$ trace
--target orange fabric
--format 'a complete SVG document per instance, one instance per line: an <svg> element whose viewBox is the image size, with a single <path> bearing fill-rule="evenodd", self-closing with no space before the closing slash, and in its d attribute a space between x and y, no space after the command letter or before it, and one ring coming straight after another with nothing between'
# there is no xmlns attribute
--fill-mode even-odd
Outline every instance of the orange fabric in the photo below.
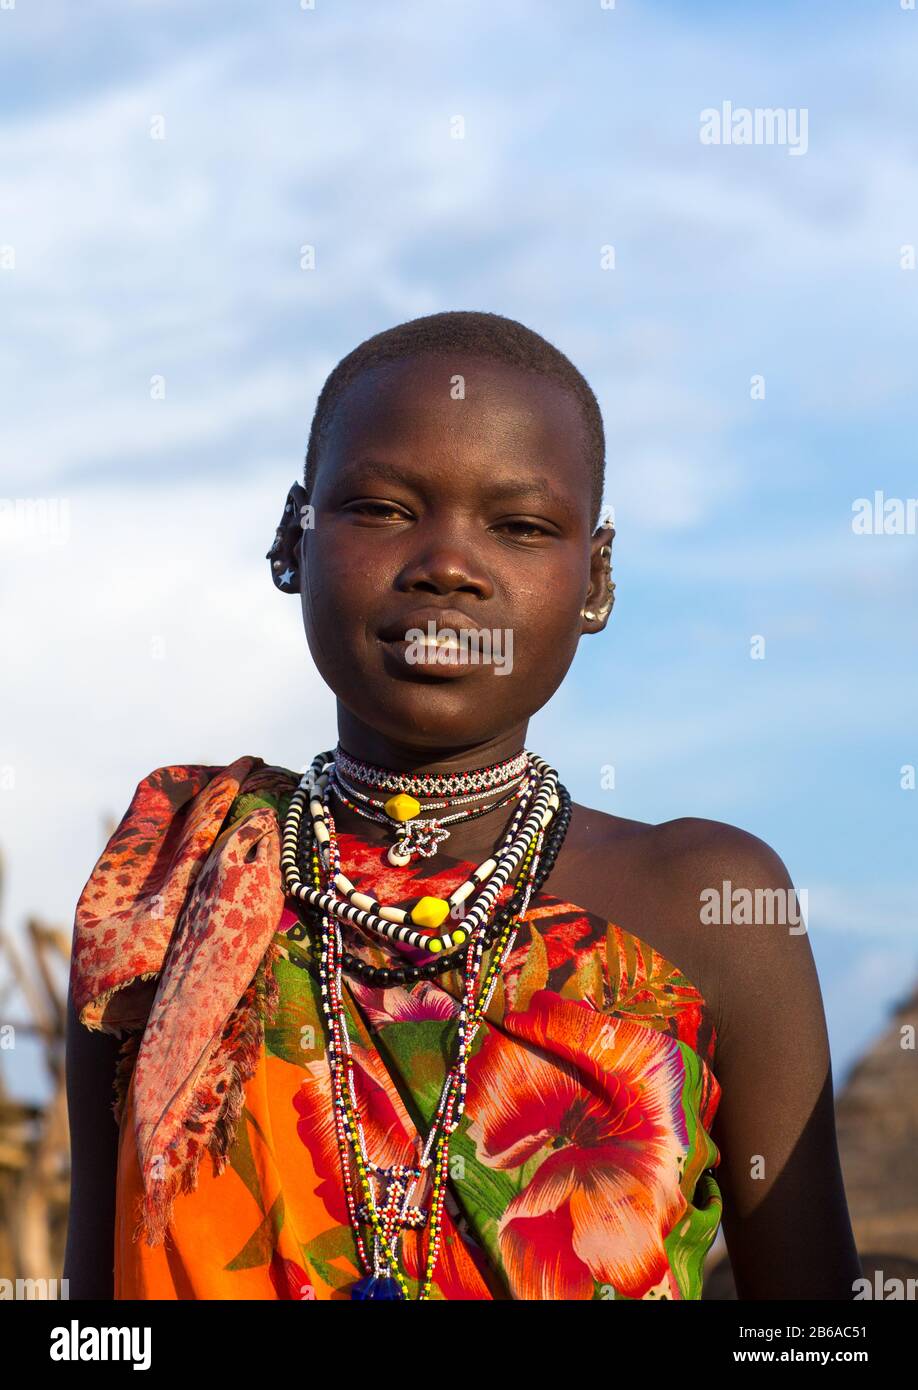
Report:
<svg viewBox="0 0 918 1390"><path fill-rule="evenodd" d="M330 1224L322 1202L316 1194L320 1179L292 1123L273 1124L274 1114L291 1115L302 1078L288 1063L263 1051L246 1090L246 1101L237 1136L237 1148L248 1149L263 1200L228 1168L217 1177L207 1156L198 1169L196 1190L177 1194L165 1242L151 1247L141 1237L133 1241L137 1206L143 1195L133 1135L133 1082L127 1094L119 1147L114 1298L165 1300L194 1299L212 1300L346 1297L304 1270L296 1232L322 1230ZM281 1202L287 1217L276 1232L272 1222ZM246 1248L262 1259L246 1268ZM296 1174L299 1179L283 1188L281 1174ZM347 1260L341 1260L349 1280L358 1277ZM275 1251L265 1265L264 1252Z"/></svg>

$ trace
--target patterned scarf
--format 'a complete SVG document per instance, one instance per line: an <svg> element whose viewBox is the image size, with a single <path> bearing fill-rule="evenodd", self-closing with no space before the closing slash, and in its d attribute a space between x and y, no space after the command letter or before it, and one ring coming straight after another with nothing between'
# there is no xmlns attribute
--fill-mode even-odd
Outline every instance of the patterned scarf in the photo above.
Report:
<svg viewBox="0 0 918 1390"><path fill-rule="evenodd" d="M199 1161L209 1149L218 1174L223 1171L243 1102L245 1085L253 1074L262 1044L265 1018L273 1019L278 1000L272 965L278 950L271 941L284 909L278 818L299 777L254 757L241 757L227 767L197 765L160 767L139 783L127 811L102 853L79 899L74 923L70 983L75 1010L84 1026L123 1038L116 1077L114 1111L118 1124L133 1072L136 1142L144 1189L142 1228L150 1245L163 1241L176 1194L196 1188Z"/></svg>

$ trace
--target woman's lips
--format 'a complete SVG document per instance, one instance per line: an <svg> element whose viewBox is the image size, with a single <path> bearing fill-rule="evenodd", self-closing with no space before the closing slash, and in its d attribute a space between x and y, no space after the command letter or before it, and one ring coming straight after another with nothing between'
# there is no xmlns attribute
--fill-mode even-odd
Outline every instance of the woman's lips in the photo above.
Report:
<svg viewBox="0 0 918 1390"><path fill-rule="evenodd" d="M377 631L382 641L397 641L405 638L407 634L421 632L429 636L446 633L455 637L463 631L476 632L480 630L477 623L466 614L459 610L430 607L423 607L403 615L384 625Z"/></svg>
<svg viewBox="0 0 918 1390"><path fill-rule="evenodd" d="M435 674L449 676L462 674L476 664L470 660L468 651L464 652L455 636L441 636L431 640L426 634L420 638L380 639L384 647L388 650L403 669L427 675Z"/></svg>

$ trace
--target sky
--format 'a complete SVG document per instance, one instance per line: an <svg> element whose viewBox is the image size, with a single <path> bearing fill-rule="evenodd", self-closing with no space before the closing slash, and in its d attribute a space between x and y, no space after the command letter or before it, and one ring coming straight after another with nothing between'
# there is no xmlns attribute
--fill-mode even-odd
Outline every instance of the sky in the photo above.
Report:
<svg viewBox="0 0 918 1390"><path fill-rule="evenodd" d="M916 918L918 795L901 769L918 765L915 534L857 534L851 523L857 498L914 499L918 276L906 248L918 246L917 13L898 4L518 3L267 3L7 3L0 7L0 468L0 615L4 660L0 730L0 837L5 873L1 926L18 937L29 914L66 927L105 838L144 775L169 762L226 763L245 753L295 768L335 741L334 700L310 664L297 607L273 591L265 558L290 483L299 476L315 398L333 365L365 337L409 318L446 309L484 309L521 320L568 354L597 392L607 435L606 502L615 509L616 610L605 633L584 639L564 686L531 723L528 744L555 765L576 800L654 824L688 814L736 824L772 844L809 900L808 924L826 1006L836 1087L918 977ZM807 114L805 143L703 143L700 114L726 104ZM30 1095L43 1085L39 1062L25 1041L0 1061L8 1085ZM17 498L42 505L33 523L16 511Z"/></svg>

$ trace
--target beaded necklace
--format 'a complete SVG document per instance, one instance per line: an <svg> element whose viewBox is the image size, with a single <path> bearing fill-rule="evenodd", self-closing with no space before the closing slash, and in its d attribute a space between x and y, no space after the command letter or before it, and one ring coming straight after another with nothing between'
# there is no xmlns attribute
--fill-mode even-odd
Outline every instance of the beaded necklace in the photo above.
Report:
<svg viewBox="0 0 918 1390"><path fill-rule="evenodd" d="M342 969L344 973L359 979L364 983L376 987L430 980L455 969L455 953L443 953L424 963L413 963L392 967L377 967L345 951L342 957ZM569 792L559 783L561 807L547 834L546 844L536 876L534 893L538 893L549 875L566 834L572 814L572 804ZM507 921L522 910L522 895L518 890L497 912L485 930L485 949L491 945ZM307 937L307 926L297 920L287 931L287 938L298 943ZM318 922L321 917L308 908L303 915ZM308 964L297 955L291 957L295 964L308 968Z"/></svg>
<svg viewBox="0 0 918 1390"><path fill-rule="evenodd" d="M570 799L553 769L532 753L526 754L539 782L519 808L501 847L447 900L420 899L446 907L462 905L476 887L480 889L461 927L439 937L432 935L444 917L428 928L427 950L444 952L445 963L464 955L463 992L457 1019L458 1056L445 1078L438 1105L417 1165L382 1166L368 1156L354 1085L354 1070L341 987L342 972L356 960L343 950L342 925L348 923L416 945L425 938L403 919L418 922L418 903L398 920L385 914L398 912L355 890L341 870L334 820L326 803L329 754L318 755L292 797L283 828L282 865L288 892L312 909L320 921L319 975L322 1007L326 1023L335 1121L347 1207L365 1276L351 1288L355 1299L406 1299L410 1291L397 1254L403 1230L429 1227L423 1278L419 1280L419 1301L428 1299L437 1262L448 1171L449 1139L461 1121L466 1097L466 1071L471 1048L531 898L550 871L570 820ZM520 868L512 900L490 920L497 896L516 868ZM432 1166L433 1170L428 1208L412 1201L414 1190ZM303 801L309 795L313 835L304 843ZM420 978L424 967L405 966L403 979ZM484 951L493 945L493 949L480 984ZM362 1227L372 1231L372 1256L368 1249ZM300 864L314 883L310 889L300 876Z"/></svg>
<svg viewBox="0 0 918 1390"><path fill-rule="evenodd" d="M340 919L389 938L436 954L462 944L471 932L486 920L499 893L517 867L540 825L545 828L559 807L556 772L534 753L526 754L539 775L539 783L532 796L532 807L521 827L520 822L530 798L520 802L496 857L490 857L446 899L425 895L408 910L386 905L366 893L359 892L343 872L336 868L329 889L310 888L298 875L296 849L300 825L307 801L314 834L327 865L327 856L323 847L329 845L331 816L325 796L329 776L327 754L318 754L291 797L282 835L281 864L288 892L310 906L333 913ZM459 916L462 924L437 935L446 918ZM464 912L464 902L478 890L471 910Z"/></svg>
<svg viewBox="0 0 918 1390"><path fill-rule="evenodd" d="M333 753L325 756L332 758L345 775L366 785L386 790L430 796L446 795L451 796L479 792L505 785L526 770L528 755L525 750L511 758L482 768L453 773L425 774L399 773L354 759L339 743Z"/></svg>
<svg viewBox="0 0 918 1390"><path fill-rule="evenodd" d="M449 825L478 818L495 810L504 808L527 790L534 775L529 769L512 781L510 794L505 796L505 786L493 788L486 792L434 801L422 806L414 797L401 793L386 800L371 797L350 785L335 765L330 772L328 787L346 807L365 818L399 831L398 837L387 853L388 862L400 868L410 863L412 855L432 857L442 842L450 837ZM484 805L456 811L444 817L434 817L420 813L458 806L496 796L500 799Z"/></svg>

